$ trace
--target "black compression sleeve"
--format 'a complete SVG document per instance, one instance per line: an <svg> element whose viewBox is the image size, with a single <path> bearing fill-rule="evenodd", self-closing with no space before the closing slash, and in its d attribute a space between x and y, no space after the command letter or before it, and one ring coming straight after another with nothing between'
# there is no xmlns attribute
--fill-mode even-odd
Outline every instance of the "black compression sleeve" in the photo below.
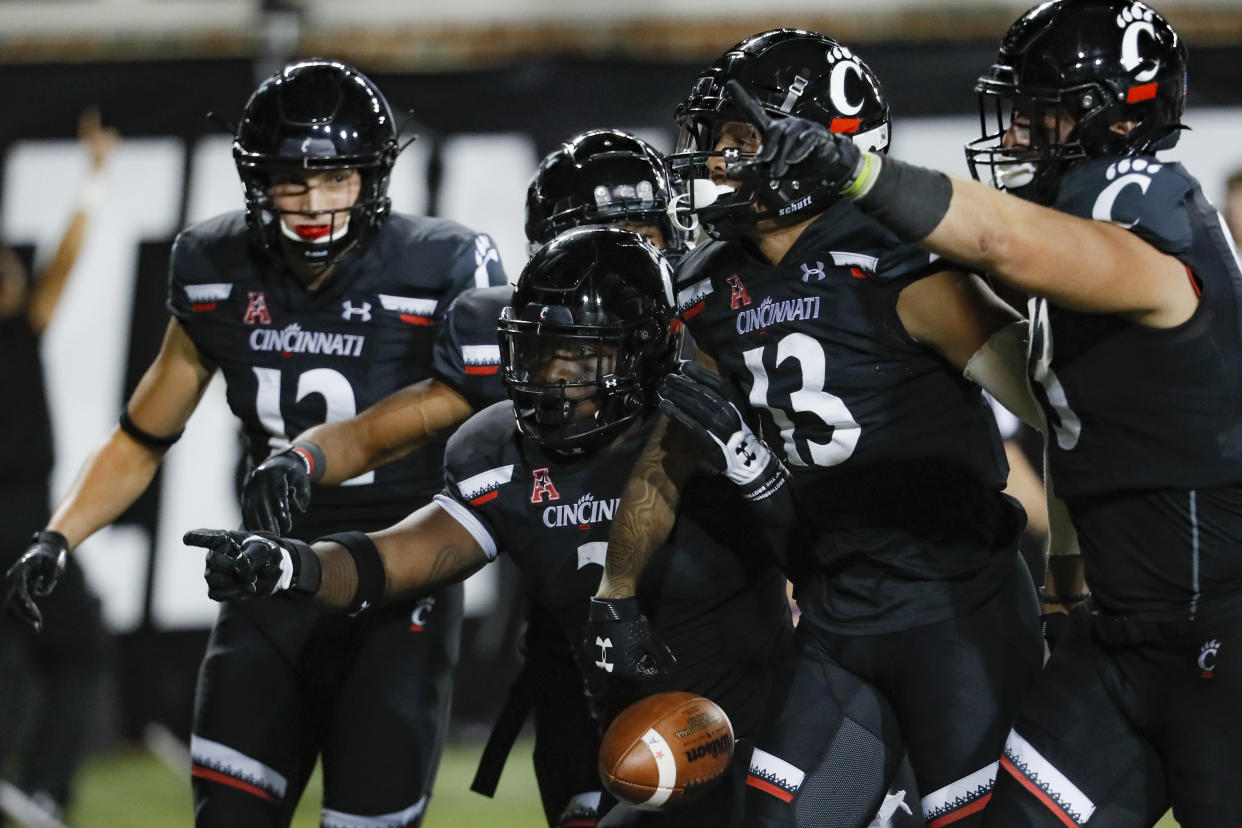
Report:
<svg viewBox="0 0 1242 828"><path fill-rule="evenodd" d="M381 602L386 594L386 577L383 561L373 541L363 532L351 531L332 534L316 539L318 541L329 541L337 543L346 549L354 562L357 576L357 587L355 593L346 610L348 614L353 615Z"/></svg>
<svg viewBox="0 0 1242 828"><path fill-rule="evenodd" d="M874 181L868 186L861 182L864 186L854 202L860 209L876 218L905 241L914 242L926 238L942 221L948 210L952 194L952 184L949 178L942 172L912 165L887 157L871 156L870 160L879 162L879 170L874 175Z"/></svg>

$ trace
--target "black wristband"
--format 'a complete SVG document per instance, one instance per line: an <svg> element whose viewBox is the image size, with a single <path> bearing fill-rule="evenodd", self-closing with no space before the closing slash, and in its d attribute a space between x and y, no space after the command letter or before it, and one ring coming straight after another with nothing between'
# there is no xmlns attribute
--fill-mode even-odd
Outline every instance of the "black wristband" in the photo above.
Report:
<svg viewBox="0 0 1242 828"><path fill-rule="evenodd" d="M952 183L944 173L905 163L891 157L884 157L874 182L869 189L854 202L860 209L876 218L904 241L911 242L926 238L942 221L948 210L952 194Z"/></svg>
<svg viewBox="0 0 1242 828"><path fill-rule="evenodd" d="M322 575L321 565L318 557L309 544L299 540L285 538L280 540L294 552L293 557L294 575L289 591L294 597L305 598L313 598L318 591L321 583Z"/></svg>
<svg viewBox="0 0 1242 828"><path fill-rule="evenodd" d="M152 434L142 429L135 424L130 417L127 410L123 408L119 420L119 425L122 430L133 439L140 444L155 451L164 452L178 441L184 432L180 431L169 437L160 437Z"/></svg>
<svg viewBox="0 0 1242 828"><path fill-rule="evenodd" d="M348 615L353 615L381 602L386 595L386 577L383 561L373 541L363 532L351 531L332 534L316 539L338 543L346 549L354 562L357 578L357 586L354 595L345 611Z"/></svg>
<svg viewBox="0 0 1242 828"><path fill-rule="evenodd" d="M310 441L298 441L291 445L289 451L298 455L306 465L309 478L312 482L318 482L323 476L326 470L326 459L323 449L315 443Z"/></svg>
<svg viewBox="0 0 1242 828"><path fill-rule="evenodd" d="M31 538L31 545L45 543L53 545L61 552L66 554L69 550L69 545L65 536L57 531L36 531Z"/></svg>

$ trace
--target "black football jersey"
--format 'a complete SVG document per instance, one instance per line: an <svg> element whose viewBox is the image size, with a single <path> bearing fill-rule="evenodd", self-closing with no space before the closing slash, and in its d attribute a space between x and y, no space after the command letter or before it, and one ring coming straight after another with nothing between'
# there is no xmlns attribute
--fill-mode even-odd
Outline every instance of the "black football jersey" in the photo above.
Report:
<svg viewBox="0 0 1242 828"><path fill-rule="evenodd" d="M445 314L453 299L465 289L506 283L492 240L445 219L389 215L367 248L339 263L327 284L312 294L275 269L249 243L243 212L237 211L193 225L177 236L172 253L168 305L204 357L223 371L229 406L242 423L249 460L257 463L311 425L348 418L407 385L436 375L433 352L446 346ZM294 534L302 536L343 528L378 528L397 520L438 491L442 481L443 437L402 459L335 487L315 487L311 511L295 523ZM478 379L439 373L442 378L463 389Z"/></svg>
<svg viewBox="0 0 1242 828"><path fill-rule="evenodd" d="M580 641L586 620L589 598L595 594L602 574L612 522L631 469L644 446L650 429L642 423L612 449L568 461L541 453L537 444L518 435L510 402L495 404L467 421L450 440L445 457L445 490L435 499L470 530L490 554L507 553L521 571L532 600L557 619L567 640ZM672 534L646 567L637 589L640 606L679 661L671 674L643 685L647 692L681 688L711 698L724 708L739 733L750 731L763 711L776 659L782 655L792 630L784 589L784 580L772 563L765 542L734 486L717 475L694 475L687 484Z"/></svg>
<svg viewBox="0 0 1242 828"><path fill-rule="evenodd" d="M1223 220L1205 198L1196 180L1180 165L1151 158L1098 159L1075 167L1063 180L1055 207L1078 217L1114 222L1183 263L1202 295L1190 320L1172 329L1152 329L1114 315L1079 313L1039 299L1031 300L1032 340L1030 368L1034 386L1051 424L1050 466L1056 490L1070 505L1095 596L1106 608L1127 612L1195 607L1242 585L1242 300L1242 268Z"/></svg>
<svg viewBox="0 0 1242 828"><path fill-rule="evenodd" d="M805 230L780 264L772 266L750 251L749 242L709 242L689 255L678 271L678 308L697 344L714 359L741 399L749 401L759 432L788 465L825 548L835 546L834 558L816 571L832 573L830 580L798 584L799 606L833 628L891 630L947 618L987 597L999 584L979 573L996 568L997 552L1012 533L1014 506L1000 495L1008 472L995 422L980 391L938 355L913 341L898 318L896 302L903 287L937 269L933 255L902 243L873 220L842 201Z"/></svg>
<svg viewBox="0 0 1242 828"><path fill-rule="evenodd" d="M446 316L443 340L433 353L433 368L435 373L457 389L477 411L506 398L504 384L498 381L500 366L500 353L497 323L502 309L509 304L513 287L504 285L485 288L476 288L465 291L453 301Z"/></svg>

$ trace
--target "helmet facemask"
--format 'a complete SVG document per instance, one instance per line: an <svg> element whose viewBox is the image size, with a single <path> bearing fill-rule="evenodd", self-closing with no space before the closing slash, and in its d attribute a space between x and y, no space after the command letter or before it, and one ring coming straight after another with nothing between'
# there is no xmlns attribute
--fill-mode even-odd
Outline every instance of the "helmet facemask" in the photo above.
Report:
<svg viewBox="0 0 1242 828"><path fill-rule="evenodd" d="M563 232L535 253L520 275L509 307L503 308L498 325L501 348L501 376L514 407L519 433L536 440L545 451L567 456L587 453L612 441L657 403L656 387L663 376L675 368L680 347L680 326L673 309L672 268L656 248L632 231L614 227L589 225Z"/></svg>
<svg viewBox="0 0 1242 828"><path fill-rule="evenodd" d="M519 432L538 441L545 450L561 454L579 454L608 443L629 425L645 408L646 396L641 380L642 345L653 338L648 326L607 322L597 325L567 324L571 312L565 307L528 305L516 314L513 308L504 308L499 326L502 349L502 376L514 405ZM543 320L521 318L542 315Z"/></svg>
<svg viewBox="0 0 1242 828"><path fill-rule="evenodd" d="M248 218L263 249L277 259L307 268L323 269L335 264L353 250L366 244L391 208L387 187L390 169L378 166L354 167L342 166L338 163L327 167L299 166L277 163L261 163L239 170L244 186ZM272 184L295 173L313 175L320 172L329 173L342 170L357 170L361 179L358 194L351 206L310 210L282 210L270 192ZM324 234L299 234L283 221L284 216L313 215L328 225ZM338 229L336 219L343 213L344 221Z"/></svg>

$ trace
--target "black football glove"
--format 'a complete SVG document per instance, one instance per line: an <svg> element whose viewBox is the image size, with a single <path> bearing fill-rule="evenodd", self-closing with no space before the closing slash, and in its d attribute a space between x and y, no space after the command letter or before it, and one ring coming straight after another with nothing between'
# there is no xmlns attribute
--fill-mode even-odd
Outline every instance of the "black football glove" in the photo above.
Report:
<svg viewBox="0 0 1242 828"><path fill-rule="evenodd" d="M707 369L693 362L682 363L681 372L666 375L658 389L660 410L685 428L700 445L708 462L737 486L746 500L757 505L781 493L789 479L789 472L759 436L750 429L737 408L728 398L728 388L725 381Z"/></svg>
<svg viewBox="0 0 1242 828"><path fill-rule="evenodd" d="M655 635L646 616L640 611L636 596L617 599L591 598L590 603L586 639L584 645L586 668L601 671L613 680L645 681L667 673L676 667L676 659L668 648ZM588 693L592 688L592 682L587 680Z"/></svg>
<svg viewBox="0 0 1242 828"><path fill-rule="evenodd" d="M311 497L311 471L304 456L292 447L268 457L251 474L244 485L242 499L243 524L246 528L278 534L291 531L294 511L304 513L309 506Z"/></svg>
<svg viewBox="0 0 1242 828"><path fill-rule="evenodd" d="M33 598L48 596L54 588L65 568L69 549L67 540L60 532L35 532L28 550L6 571L5 602L11 612L38 632L42 630L42 614Z"/></svg>
<svg viewBox="0 0 1242 828"><path fill-rule="evenodd" d="M296 597L311 597L318 590L321 574L319 561L313 550L304 542L263 533L202 529L185 532L183 543L207 549L204 576L209 588L209 597L218 601L230 601L287 592Z"/></svg>
<svg viewBox="0 0 1242 828"><path fill-rule="evenodd" d="M768 182L796 179L813 183L839 193L845 190L858 174L862 164L862 153L849 137L833 133L821 123L798 117L772 118L762 107L758 100L735 79L726 84L727 93L762 135L762 145L755 157L730 166L729 177L756 184L756 198L763 199L772 189ZM778 206L785 206L783 199Z"/></svg>

